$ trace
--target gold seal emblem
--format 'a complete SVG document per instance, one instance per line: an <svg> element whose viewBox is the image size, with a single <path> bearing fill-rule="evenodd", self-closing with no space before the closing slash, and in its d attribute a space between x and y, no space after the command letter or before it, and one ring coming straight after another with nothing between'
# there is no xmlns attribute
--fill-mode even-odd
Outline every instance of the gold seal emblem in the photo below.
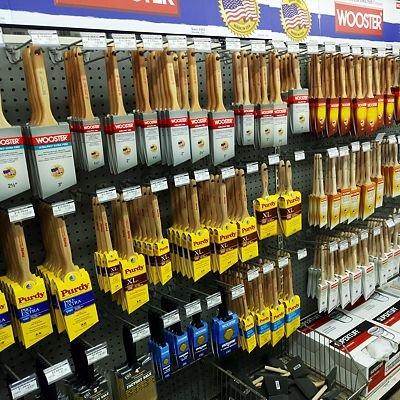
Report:
<svg viewBox="0 0 400 400"><path fill-rule="evenodd" d="M260 16L258 0L219 0L220 12L225 25L237 36L244 37L250 36L258 27Z"/></svg>
<svg viewBox="0 0 400 400"><path fill-rule="evenodd" d="M311 29L311 15L308 8L307 4L305 0L282 0L281 9L281 20L282 26L284 30L287 35L291 40L299 42L304 40L309 34Z"/></svg>

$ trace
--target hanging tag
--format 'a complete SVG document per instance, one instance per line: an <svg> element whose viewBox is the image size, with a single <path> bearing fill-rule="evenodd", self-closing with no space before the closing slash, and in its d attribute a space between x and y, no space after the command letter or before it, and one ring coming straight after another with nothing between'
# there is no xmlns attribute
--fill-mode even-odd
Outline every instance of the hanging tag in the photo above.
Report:
<svg viewBox="0 0 400 400"><path fill-rule="evenodd" d="M60 201L62 202L53 203L51 206L54 217L58 217L67 215L75 213L76 209L74 200L72 199L68 199L70 200Z"/></svg>
<svg viewBox="0 0 400 400"><path fill-rule="evenodd" d="M161 177L163 178L160 178L153 180L150 181L151 191L154 193L161 191L167 190L168 188L168 183L166 178L165 177Z"/></svg>
<svg viewBox="0 0 400 400"><path fill-rule="evenodd" d="M265 40L251 40L251 51L254 53L265 53L266 51L266 44Z"/></svg>
<svg viewBox="0 0 400 400"><path fill-rule="evenodd" d="M132 328L130 332L131 332L133 344L134 343L140 342L139 341L149 337L150 336L150 332L149 323L147 322L139 326Z"/></svg>
<svg viewBox="0 0 400 400"><path fill-rule="evenodd" d="M377 56L380 57L385 57L386 55L386 48L384 47L378 47L377 50Z"/></svg>
<svg viewBox="0 0 400 400"><path fill-rule="evenodd" d="M272 40L272 44L273 48L277 51L285 51L287 50L286 43L285 45L284 41L278 40Z"/></svg>
<svg viewBox="0 0 400 400"><path fill-rule="evenodd" d="M297 256L298 260L301 260L307 257L307 249L305 248L301 249L300 248L297 252Z"/></svg>
<svg viewBox="0 0 400 400"><path fill-rule="evenodd" d="M331 148L327 149L328 157L331 158L339 157L339 152L337 147L333 147L335 148Z"/></svg>
<svg viewBox="0 0 400 400"><path fill-rule="evenodd" d="M300 46L299 43L295 42L287 42L287 49L288 53L291 53L298 54L300 50Z"/></svg>
<svg viewBox="0 0 400 400"><path fill-rule="evenodd" d="M118 198L117 192L115 187L107 187L109 188L105 188L96 190L97 200L98 198L99 203L102 203L109 202Z"/></svg>
<svg viewBox="0 0 400 400"><path fill-rule="evenodd" d="M81 32L82 45L83 49L88 50L106 50L107 48L107 43L106 36L104 32Z"/></svg>
<svg viewBox="0 0 400 400"><path fill-rule="evenodd" d="M280 257L278 260L278 266L279 268L283 268L287 266L289 263L289 259L286 255L286 257Z"/></svg>
<svg viewBox="0 0 400 400"><path fill-rule="evenodd" d="M222 303L221 295L220 292L218 292L216 293L206 297L205 301L206 301L207 310L211 310L210 309L215 307Z"/></svg>
<svg viewBox="0 0 400 400"><path fill-rule="evenodd" d="M135 199L138 198L142 197L142 191L140 186L132 186L134 187L129 187L122 189L122 197L123 201L127 202Z"/></svg>
<svg viewBox="0 0 400 400"><path fill-rule="evenodd" d="M241 51L241 42L239 38L226 38L225 41L225 48L227 51L236 52Z"/></svg>
<svg viewBox="0 0 400 400"><path fill-rule="evenodd" d="M396 136L395 135L392 135L388 136L389 145L390 144L396 144L397 142Z"/></svg>
<svg viewBox="0 0 400 400"><path fill-rule="evenodd" d="M233 166L229 166L231 167L221 168L221 175L223 180L231 178L235 176L235 168Z"/></svg>
<svg viewBox="0 0 400 400"><path fill-rule="evenodd" d="M186 172L186 173L175 175L173 178L175 187L179 187L187 185L191 184L190 183L189 173Z"/></svg>
<svg viewBox="0 0 400 400"><path fill-rule="evenodd" d="M184 306L185 314L187 318L191 317L192 315L201 313L202 309L200 300L196 300L192 302L185 305Z"/></svg>
<svg viewBox="0 0 400 400"><path fill-rule="evenodd" d="M32 375L13 383L9 385L9 387L11 394L12 399L15 400L19 399L34 391L38 390L39 388L36 374L32 374Z"/></svg>
<svg viewBox="0 0 400 400"><path fill-rule="evenodd" d="M186 51L188 48L187 41L187 37L182 35L178 36L172 35L167 35L168 47L171 51Z"/></svg>
<svg viewBox="0 0 400 400"><path fill-rule="evenodd" d="M244 284L240 284L236 286L235 286L230 289L231 293L231 299L234 300L238 298L243 296L245 293L245 291Z"/></svg>
<svg viewBox="0 0 400 400"><path fill-rule="evenodd" d="M88 362L88 365L91 365L109 356L107 344L107 342L105 342L100 344L89 349L85 350L86 357Z"/></svg>
<svg viewBox="0 0 400 400"><path fill-rule="evenodd" d="M362 144L362 150L363 152L367 152L367 151L371 150L371 143L369 142L365 142L363 143Z"/></svg>
<svg viewBox="0 0 400 400"><path fill-rule="evenodd" d="M263 274L267 274L271 272L274 268L275 264L272 262L268 262L263 264Z"/></svg>
<svg viewBox="0 0 400 400"><path fill-rule="evenodd" d="M306 156L305 158L305 151L303 150L299 150L301 151L296 151L294 154L295 161L300 161L305 160Z"/></svg>
<svg viewBox="0 0 400 400"><path fill-rule="evenodd" d="M352 52L352 54L355 55L362 55L362 49L360 45L353 45L351 46Z"/></svg>
<svg viewBox="0 0 400 400"><path fill-rule="evenodd" d="M350 45L346 44L340 44L340 53L344 55L347 55L351 53L350 49Z"/></svg>
<svg viewBox="0 0 400 400"><path fill-rule="evenodd" d="M210 53L212 51L211 46L211 39L209 38L203 38L195 37L197 38L193 38L194 46L195 51L200 52Z"/></svg>
<svg viewBox="0 0 400 400"><path fill-rule="evenodd" d="M367 46L363 46L363 55L367 57L371 57L372 55L372 48Z"/></svg>
<svg viewBox="0 0 400 400"><path fill-rule="evenodd" d="M179 310L174 310L170 312L165 314L162 316L163 324L164 328L167 328L179 322L180 322Z"/></svg>
<svg viewBox="0 0 400 400"><path fill-rule="evenodd" d="M395 215L397 216L394 216L393 220L394 220L395 225L399 225L400 223L400 217L399 215Z"/></svg>
<svg viewBox="0 0 400 400"><path fill-rule="evenodd" d="M349 248L349 244L347 240L342 240L344 241L339 242L339 250L342 251L347 250Z"/></svg>
<svg viewBox="0 0 400 400"><path fill-rule="evenodd" d="M394 220L390 218L391 219L387 219L386 222L386 224L388 228L393 228L395 225Z"/></svg>
<svg viewBox="0 0 400 400"><path fill-rule="evenodd" d="M400 54L400 48L399 44L395 43L393 43L392 46L392 54L395 56L399 56Z"/></svg>
<svg viewBox="0 0 400 400"><path fill-rule="evenodd" d="M380 143L381 141L382 143L383 138L384 138L386 134L387 133L381 132L377 134L375 140L376 141Z"/></svg>
<svg viewBox="0 0 400 400"><path fill-rule="evenodd" d="M271 167L271 165L275 165L279 164L280 160L280 155L278 154L270 154L272 155L268 155L268 163Z"/></svg>
<svg viewBox="0 0 400 400"><path fill-rule="evenodd" d="M336 51L336 44L332 42L325 42L324 45L325 49L325 53L335 53Z"/></svg>
<svg viewBox="0 0 400 400"><path fill-rule="evenodd" d="M44 47L59 47L60 43L58 35L56 30L28 30L28 32L31 38L33 46Z"/></svg>
<svg viewBox="0 0 400 400"><path fill-rule="evenodd" d="M351 143L351 148L352 152L356 152L360 151L360 142L358 141L354 142Z"/></svg>
<svg viewBox="0 0 400 400"><path fill-rule="evenodd" d="M316 42L308 42L307 45L307 53L310 54L318 54L319 52L318 43Z"/></svg>
<svg viewBox="0 0 400 400"><path fill-rule="evenodd" d="M208 169L204 169L200 170L194 171L194 175L196 182L201 182L205 181L210 180L210 174Z"/></svg>
<svg viewBox="0 0 400 400"><path fill-rule="evenodd" d="M369 231L367 230L362 230L360 234L360 238L361 240L365 240L368 239L369 233ZM358 245L358 242L357 243Z"/></svg>
<svg viewBox="0 0 400 400"><path fill-rule="evenodd" d="M340 157L347 156L349 155L349 150L348 146L343 146L339 147L339 153Z"/></svg>
<svg viewBox="0 0 400 400"><path fill-rule="evenodd" d="M28 204L20 206L19 206L8 209L8 214L10 223L20 222L26 220L31 219L35 217L35 214L34 209L32 204Z"/></svg>
<svg viewBox="0 0 400 400"><path fill-rule="evenodd" d="M332 253L338 250L339 246L338 248L338 243L336 242L330 242L329 245L329 252Z"/></svg>
<svg viewBox="0 0 400 400"><path fill-rule="evenodd" d="M128 51L137 50L137 43L136 36L135 34L123 33L112 33L112 37L114 41L114 46L116 50L123 50Z"/></svg>
<svg viewBox="0 0 400 400"><path fill-rule="evenodd" d="M154 51L163 51L163 40L162 35L154 34L141 34L140 36L142 40L143 44L143 49L145 50Z"/></svg>
<svg viewBox="0 0 400 400"><path fill-rule="evenodd" d="M250 282L258 278L259 276L259 270L256 268L255 268L248 271L247 272L247 278L248 282Z"/></svg>
<svg viewBox="0 0 400 400"><path fill-rule="evenodd" d="M373 230L373 236L375 237L381 234L381 228L379 227L375 227Z"/></svg>
<svg viewBox="0 0 400 400"><path fill-rule="evenodd" d="M43 372L49 385L50 385L63 379L71 375L72 375L71 365L70 364L68 360L66 358L66 360L51 366L43 370Z"/></svg>
<svg viewBox="0 0 400 400"><path fill-rule="evenodd" d="M246 166L246 170L247 174L259 173L259 167L258 162L253 162L251 163L247 163Z"/></svg>

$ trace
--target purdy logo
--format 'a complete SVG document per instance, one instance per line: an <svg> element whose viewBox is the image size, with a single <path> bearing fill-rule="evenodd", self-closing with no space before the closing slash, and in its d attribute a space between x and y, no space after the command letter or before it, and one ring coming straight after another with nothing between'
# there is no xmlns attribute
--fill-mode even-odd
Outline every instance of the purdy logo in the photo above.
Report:
<svg viewBox="0 0 400 400"><path fill-rule="evenodd" d="M59 134L61 135L42 136L32 137L32 144L35 145L42 145L60 143L65 142L69 142L72 135L68 134Z"/></svg>
<svg viewBox="0 0 400 400"><path fill-rule="evenodd" d="M14 137L12 138L4 138L0 139L0 146L10 146L22 144L24 143L23 141L23 137Z"/></svg>
<svg viewBox="0 0 400 400"><path fill-rule="evenodd" d="M247 227L242 227L241 231L243 232L241 233L245 233L255 231L256 229L255 225L252 225L250 226L246 228Z"/></svg>
<svg viewBox="0 0 400 400"><path fill-rule="evenodd" d="M292 204L300 202L300 198L297 196L293 199L287 199L287 202L290 204Z"/></svg>
<svg viewBox="0 0 400 400"><path fill-rule="evenodd" d="M63 289L61 292L61 298L63 298L69 295L71 295L88 290L89 288L89 284L83 283L82 284L74 288L70 289Z"/></svg>
<svg viewBox="0 0 400 400"><path fill-rule="evenodd" d="M206 238L200 241L194 241L193 244L195 246L199 246L203 245L205 246L209 245L209 240Z"/></svg>
<svg viewBox="0 0 400 400"><path fill-rule="evenodd" d="M335 2L335 18L336 32L378 36L382 36L383 32L383 10L376 8L370 8L352 5L339 2Z"/></svg>
<svg viewBox="0 0 400 400"><path fill-rule="evenodd" d="M220 241L226 240L228 239L232 239L236 238L236 233L234 232L230 233L232 234L225 235L221 234L223 235L220 235Z"/></svg>
<svg viewBox="0 0 400 400"><path fill-rule="evenodd" d="M22 296L18 298L18 304L20 304L32 301L33 300L39 300L44 298L45 294L44 292L37 292L36 294L28 296Z"/></svg>
<svg viewBox="0 0 400 400"><path fill-rule="evenodd" d="M125 272L127 275L134 274L136 272L145 270L143 266L137 266L139 267L131 268L127 268L125 271Z"/></svg>

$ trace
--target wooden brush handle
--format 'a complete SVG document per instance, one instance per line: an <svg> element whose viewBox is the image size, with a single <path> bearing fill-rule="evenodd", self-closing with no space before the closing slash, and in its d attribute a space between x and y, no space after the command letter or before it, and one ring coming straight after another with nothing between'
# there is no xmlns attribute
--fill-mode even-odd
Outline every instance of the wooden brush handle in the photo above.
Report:
<svg viewBox="0 0 400 400"><path fill-rule="evenodd" d="M188 92L188 72L185 52L179 52L178 55L179 74L180 82L181 95L182 107L180 107L184 110L189 110L190 108Z"/></svg>
<svg viewBox="0 0 400 400"><path fill-rule="evenodd" d="M122 90L121 86L120 77L117 59L115 49L112 45L108 50L107 54L110 67L111 74L110 78L112 81L115 92L114 94L116 102L116 106L115 115L122 116L126 116L126 112L124 106Z"/></svg>
<svg viewBox="0 0 400 400"><path fill-rule="evenodd" d="M347 70L349 79L348 81L350 88L351 98L356 98L355 79L355 74L354 61L352 57L348 57L347 60Z"/></svg>
<svg viewBox="0 0 400 400"><path fill-rule="evenodd" d="M249 214L247 206L247 193L245 179L245 174L243 169L240 169L239 172L240 189L240 193L242 213L241 218L242 220L249 217Z"/></svg>
<svg viewBox="0 0 400 400"><path fill-rule="evenodd" d="M243 104L248 105L250 104L249 91L249 74L248 59L249 55L245 52L242 52L242 59L241 57L242 65L242 70L243 90Z"/></svg>
<svg viewBox="0 0 400 400"><path fill-rule="evenodd" d="M363 97L363 88L362 90L363 84L362 80L361 65L361 57L355 57L355 73L356 91L356 95L357 99L362 99Z"/></svg>
<svg viewBox="0 0 400 400"><path fill-rule="evenodd" d="M269 182L268 173L268 168L266 163L262 163L261 165L260 172L261 178L262 192L261 197L264 198L268 197L269 196L268 189Z"/></svg>
<svg viewBox="0 0 400 400"><path fill-rule="evenodd" d="M234 80L235 91L236 95L236 99L235 100L236 104L243 104L243 79L242 60L242 56L240 52L235 52L232 56L234 70L235 74L233 78Z"/></svg>
<svg viewBox="0 0 400 400"><path fill-rule="evenodd" d="M322 156L320 153L318 156L318 168L319 172L318 176L319 184L319 192L320 196L324 196L325 195L324 184L323 165L322 160Z"/></svg>
<svg viewBox="0 0 400 400"><path fill-rule="evenodd" d="M222 77L221 68L220 57L217 53L213 53L213 62L212 64L214 72L215 85L215 96L216 100L215 111L218 112L226 112L226 109L223 103L223 90Z"/></svg>
<svg viewBox="0 0 400 400"><path fill-rule="evenodd" d="M372 60L369 56L366 60L366 66L367 86L367 97L369 98L373 98L373 87L372 89L373 83L373 77L372 64Z"/></svg>
<svg viewBox="0 0 400 400"><path fill-rule="evenodd" d="M321 60L320 58L316 56L315 61L315 86L314 84L315 90L315 97L318 98L323 98L322 86L321 75Z"/></svg>
<svg viewBox="0 0 400 400"><path fill-rule="evenodd" d="M286 177L285 164L283 160L281 160L279 164L279 175L278 173L279 179L279 188L278 193L281 194L285 192L286 190Z"/></svg>
<svg viewBox="0 0 400 400"><path fill-rule="evenodd" d="M277 103L282 103L281 92L280 69L279 71L279 67L280 61L278 55L274 54L273 57L273 67L274 87L274 102Z"/></svg>
<svg viewBox="0 0 400 400"><path fill-rule="evenodd" d="M221 226L224 226L229 221L228 217L227 208L227 204L226 187L224 182L223 184L222 180L219 186L219 192L221 208L221 213L222 219Z"/></svg>
<svg viewBox="0 0 400 400"><path fill-rule="evenodd" d="M331 193L332 195L336 195L337 193L337 186L336 167L336 163L335 159L331 159Z"/></svg>
<svg viewBox="0 0 400 400"><path fill-rule="evenodd" d="M199 101L199 93L198 80L197 65L196 54L193 49L188 49L188 64L189 76L190 98L190 103L191 107L190 108L192 112L201 111L201 107Z"/></svg>
<svg viewBox="0 0 400 400"><path fill-rule="evenodd" d="M191 200L192 209L191 211L193 215L194 227L195 231L196 230L200 229L201 225L200 220L200 215L198 198L198 194L197 185L196 181L192 179L190 182L190 186Z"/></svg>
<svg viewBox="0 0 400 400"><path fill-rule="evenodd" d="M371 151L369 150L364 154L365 156L365 182L366 184L370 184L371 182Z"/></svg>
<svg viewBox="0 0 400 400"><path fill-rule="evenodd" d="M290 161L286 161L285 175L286 181L286 188L287 192L291 192L293 191L292 182L292 170L291 163Z"/></svg>
<svg viewBox="0 0 400 400"><path fill-rule="evenodd" d="M254 56L253 65L253 70L252 68L253 75L254 97L253 105L254 104L260 104L261 102L261 58L258 54Z"/></svg>
<svg viewBox="0 0 400 400"><path fill-rule="evenodd" d="M268 78L267 59L267 55L263 53L260 57L261 66L260 67L261 90L261 104L267 104L269 103L268 94Z"/></svg>
<svg viewBox="0 0 400 400"><path fill-rule="evenodd" d="M149 87L146 68L146 60L145 56L142 52L138 52L138 77L141 90L142 102L143 102L142 106L143 108L141 111L144 113L148 113L152 112L149 99Z"/></svg>
<svg viewBox="0 0 400 400"><path fill-rule="evenodd" d="M37 98L36 91L37 91L35 82L35 78L33 70L33 65L30 54L31 50L31 47L26 47L22 53L22 58L23 62L25 79L27 88L29 101L31 108L31 112L30 125L39 125L41 118L41 108Z"/></svg>
<svg viewBox="0 0 400 400"><path fill-rule="evenodd" d="M177 85L175 75L174 65L173 58L173 54L170 52L165 52L165 63L167 78L167 86L170 97L171 102L171 109L174 110L180 110L180 106L178 102L177 89Z"/></svg>
<svg viewBox="0 0 400 400"><path fill-rule="evenodd" d="M278 307L278 287L277 276L277 272L276 268L274 268L271 273L272 273L272 289L273 305L275 308Z"/></svg>
<svg viewBox="0 0 400 400"><path fill-rule="evenodd" d="M291 64L293 77L295 84L295 89L302 89L300 79L300 67L297 53L296 55L291 55Z"/></svg>
<svg viewBox="0 0 400 400"><path fill-rule="evenodd" d="M288 295L289 299L293 297L294 296L293 285L293 279L292 264L290 256L289 258L289 262L287 268L288 287Z"/></svg>
<svg viewBox="0 0 400 400"><path fill-rule="evenodd" d="M274 60L275 54L271 51L268 56L268 85L270 102L275 102L275 91L274 72Z"/></svg>

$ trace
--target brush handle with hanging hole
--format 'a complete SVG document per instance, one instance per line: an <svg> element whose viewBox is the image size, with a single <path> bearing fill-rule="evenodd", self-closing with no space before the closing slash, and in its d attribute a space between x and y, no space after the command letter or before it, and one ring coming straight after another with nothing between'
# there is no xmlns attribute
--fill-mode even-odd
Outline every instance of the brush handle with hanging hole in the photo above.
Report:
<svg viewBox="0 0 400 400"><path fill-rule="evenodd" d="M262 54L261 56L260 54L260 64L261 62L260 70L261 90L261 104L267 104L269 103L268 94L268 77L267 60L267 56L266 54Z"/></svg>
<svg viewBox="0 0 400 400"><path fill-rule="evenodd" d="M179 75L181 95L182 107L180 107L184 110L189 110L190 108L188 92L188 72L185 52L179 52L178 55Z"/></svg>
<svg viewBox="0 0 400 400"><path fill-rule="evenodd" d="M268 175L268 168L266 164L264 162L261 166L260 170L261 180L262 189L262 193L261 197L265 198L269 196L268 189L269 182Z"/></svg>
<svg viewBox="0 0 400 400"><path fill-rule="evenodd" d="M199 101L199 93L198 80L197 65L196 54L193 49L188 49L188 66L189 76L190 98L190 107L191 111L195 112L197 111L201 111L201 107Z"/></svg>
<svg viewBox="0 0 400 400"><path fill-rule="evenodd" d="M249 105L250 103L249 90L249 72L248 59L249 55L245 52L242 52L242 59L241 57L242 65L242 71L243 91L243 104L245 105Z"/></svg>
<svg viewBox="0 0 400 400"><path fill-rule="evenodd" d="M235 98L235 103L238 104L243 104L243 81L242 60L242 56L240 52L235 52L232 56L234 70L235 72L233 79L234 80Z"/></svg>

